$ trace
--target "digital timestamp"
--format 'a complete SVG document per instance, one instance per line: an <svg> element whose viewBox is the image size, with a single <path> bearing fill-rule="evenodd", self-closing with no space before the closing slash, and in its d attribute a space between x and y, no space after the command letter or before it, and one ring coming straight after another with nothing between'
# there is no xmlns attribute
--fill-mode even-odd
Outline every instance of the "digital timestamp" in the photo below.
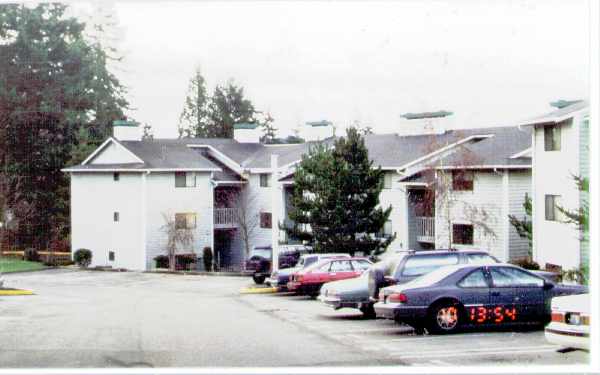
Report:
<svg viewBox="0 0 600 375"><path fill-rule="evenodd" d="M469 318L471 322L480 323L490 323L488 322L498 323L514 321L517 319L517 313L516 308L512 307L510 308L503 306L498 306L487 308L481 306L477 307L471 307L469 310Z"/></svg>

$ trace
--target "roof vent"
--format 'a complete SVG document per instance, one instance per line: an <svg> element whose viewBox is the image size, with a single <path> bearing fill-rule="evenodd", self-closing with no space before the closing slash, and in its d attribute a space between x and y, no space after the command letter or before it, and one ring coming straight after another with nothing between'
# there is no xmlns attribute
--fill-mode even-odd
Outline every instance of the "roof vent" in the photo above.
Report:
<svg viewBox="0 0 600 375"><path fill-rule="evenodd" d="M443 134L450 128L448 118L454 113L444 110L434 112L406 113L401 115L401 119L400 128L398 134L402 136L433 134Z"/></svg>
<svg viewBox="0 0 600 375"><path fill-rule="evenodd" d="M261 129L257 123L238 123L233 125L234 131L234 138L237 142L244 143L259 143L262 133Z"/></svg>
<svg viewBox="0 0 600 375"><path fill-rule="evenodd" d="M325 120L310 122L306 122L305 126L302 127L301 132L301 137L306 141L317 141L326 139L334 136L334 127L332 122Z"/></svg>
<svg viewBox="0 0 600 375"><path fill-rule="evenodd" d="M114 120L113 123L113 137L120 141L140 141L142 137L142 130L138 122L125 120Z"/></svg>

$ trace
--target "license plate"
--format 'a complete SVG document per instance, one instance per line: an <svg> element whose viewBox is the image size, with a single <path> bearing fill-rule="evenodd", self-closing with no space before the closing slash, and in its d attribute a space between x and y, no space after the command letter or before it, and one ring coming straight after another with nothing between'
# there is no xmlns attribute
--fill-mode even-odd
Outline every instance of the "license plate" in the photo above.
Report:
<svg viewBox="0 0 600 375"><path fill-rule="evenodd" d="M580 325L581 323L581 318L579 314L569 314L568 318L567 319L567 323L573 325Z"/></svg>

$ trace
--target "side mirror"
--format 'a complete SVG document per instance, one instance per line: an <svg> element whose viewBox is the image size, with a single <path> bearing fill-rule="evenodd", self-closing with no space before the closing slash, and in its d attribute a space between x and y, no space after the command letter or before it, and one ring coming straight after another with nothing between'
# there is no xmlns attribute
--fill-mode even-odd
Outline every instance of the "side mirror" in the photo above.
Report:
<svg viewBox="0 0 600 375"><path fill-rule="evenodd" d="M554 288L554 284L550 282L545 280L544 282L543 289L545 290L549 290L553 288Z"/></svg>
<svg viewBox="0 0 600 375"><path fill-rule="evenodd" d="M386 286L388 286L395 285L397 282L393 277L389 276L384 276L384 282Z"/></svg>

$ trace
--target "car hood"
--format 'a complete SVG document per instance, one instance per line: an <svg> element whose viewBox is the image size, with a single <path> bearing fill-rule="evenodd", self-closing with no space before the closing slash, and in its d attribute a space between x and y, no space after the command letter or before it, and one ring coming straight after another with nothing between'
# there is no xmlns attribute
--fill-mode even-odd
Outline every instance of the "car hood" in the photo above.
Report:
<svg viewBox="0 0 600 375"><path fill-rule="evenodd" d="M552 299L552 309L555 310L571 312L579 312L587 314L591 313L590 312L590 299L589 294L580 294L578 295L573 295L556 297Z"/></svg>

